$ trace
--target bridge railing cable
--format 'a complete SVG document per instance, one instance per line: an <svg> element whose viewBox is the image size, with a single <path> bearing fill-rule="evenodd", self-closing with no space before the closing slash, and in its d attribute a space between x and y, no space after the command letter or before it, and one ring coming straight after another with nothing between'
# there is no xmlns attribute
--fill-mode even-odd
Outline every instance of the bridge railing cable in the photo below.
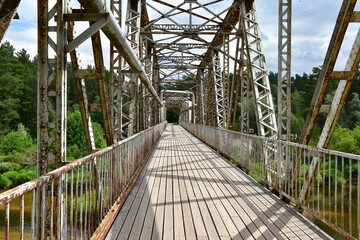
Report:
<svg viewBox="0 0 360 240"><path fill-rule="evenodd" d="M104 238L107 232L135 182L146 162L147 157L151 154L154 147L165 129L167 122L163 122L106 148L68 164L47 174L0 194L0 213L5 209L4 230L5 239L15 238L26 239L77 239ZM66 184L62 187L57 187L65 177ZM43 192L41 199L37 199L37 191ZM37 208L36 201L41 201L41 208ZM14 223L10 218L17 219ZM27 213L31 211L31 214L25 214L25 208Z"/></svg>
<svg viewBox="0 0 360 240"><path fill-rule="evenodd" d="M184 122L180 124L191 133L219 152L253 177L292 203L325 223L347 237L360 239L360 156L352 154L325 149L279 140L270 140L266 138L213 127ZM296 170L295 162L300 159L301 170L295 182L291 180ZM311 164L313 160L321 162L320 167L315 170L311 169ZM277 154L269 154L275 149L280 150ZM311 183L310 187L304 188L304 184ZM310 189L305 193L303 189Z"/></svg>

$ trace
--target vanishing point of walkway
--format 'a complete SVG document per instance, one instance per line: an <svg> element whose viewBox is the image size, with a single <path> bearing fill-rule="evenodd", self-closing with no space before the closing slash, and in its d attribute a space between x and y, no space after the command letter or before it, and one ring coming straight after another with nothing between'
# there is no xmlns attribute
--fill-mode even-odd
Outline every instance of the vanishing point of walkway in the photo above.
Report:
<svg viewBox="0 0 360 240"><path fill-rule="evenodd" d="M248 176L219 155L215 151L193 136L180 126L168 125L156 148L127 199L108 234L107 239L229 239L325 239L330 238L314 225Z"/></svg>

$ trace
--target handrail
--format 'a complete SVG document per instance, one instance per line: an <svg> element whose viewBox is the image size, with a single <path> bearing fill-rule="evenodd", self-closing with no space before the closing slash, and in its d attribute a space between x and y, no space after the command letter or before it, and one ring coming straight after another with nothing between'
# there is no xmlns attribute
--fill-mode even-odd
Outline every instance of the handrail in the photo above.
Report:
<svg viewBox="0 0 360 240"><path fill-rule="evenodd" d="M166 127L167 122L163 122L103 149L66 165L38 178L23 184L1 194L0 195L0 207L5 206L5 239L10 239L10 227L9 222L11 201L20 198L20 226L19 231L21 235L27 234L33 238L39 238L51 235L66 239L68 234L87 239L91 238L94 233L100 234L99 226L104 224L103 220L107 217L108 213L118 202L123 201L140 172L153 148ZM32 205L31 224L31 234L24 231L24 195L32 191ZM40 209L36 207L36 191L42 191L41 205ZM54 206L56 211L63 212L66 216L57 217L54 211ZM58 196L62 196L63 203L56 206ZM49 217L40 217L49 210ZM62 185L58 189L54 190L56 185Z"/></svg>

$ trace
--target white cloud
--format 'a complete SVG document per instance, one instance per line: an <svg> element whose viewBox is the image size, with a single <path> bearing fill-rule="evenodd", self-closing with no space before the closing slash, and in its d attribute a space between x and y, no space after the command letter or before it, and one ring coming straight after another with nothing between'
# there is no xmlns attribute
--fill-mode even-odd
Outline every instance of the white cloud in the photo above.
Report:
<svg viewBox="0 0 360 240"><path fill-rule="evenodd" d="M298 73L302 74L303 72L310 73L313 67L322 65L336 20L342 1L316 0L293 0L292 53L292 74ZM24 47L30 54L32 58L37 54L37 32L36 28L37 14L37 5L36 0L28 0L20 2L19 10L20 20L14 20L4 38L12 43L17 51ZM260 26L261 33L263 37L263 45L267 63L269 70L277 72L277 52L278 0L257 0L256 3ZM358 29L358 25L351 27L339 56L339 60L336 66L338 70L342 69L345 63L355 35ZM93 64L91 44L85 43L80 49L81 58L84 65ZM102 33L102 44L105 64L109 69L109 47L108 41ZM78 33L87 27L84 26L79 28ZM228 5L232 1L224 1Z"/></svg>

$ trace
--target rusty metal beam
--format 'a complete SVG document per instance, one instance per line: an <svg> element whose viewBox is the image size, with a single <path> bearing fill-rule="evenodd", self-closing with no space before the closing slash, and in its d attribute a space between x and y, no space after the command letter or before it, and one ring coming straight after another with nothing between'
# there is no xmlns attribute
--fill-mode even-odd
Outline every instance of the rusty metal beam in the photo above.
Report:
<svg viewBox="0 0 360 240"><path fill-rule="evenodd" d="M93 53L95 62L95 67L97 72L98 78L97 77L101 108L104 125L105 136L108 147L113 143L113 130L112 125L110 108L109 101L109 97L107 91L107 85L106 81L105 70L102 53L101 41L100 36L100 32L97 32L91 37L93 49Z"/></svg>
<svg viewBox="0 0 360 240"><path fill-rule="evenodd" d="M13 18L15 18L17 15L17 8L20 2L20 0L4 0L0 2L0 45L1 43L3 38Z"/></svg>
<svg viewBox="0 0 360 240"><path fill-rule="evenodd" d="M127 63L129 64L133 71L139 71L139 77L142 82L159 104L161 104L160 99L151 82L148 78L144 69L143 65L135 54L122 30L114 16L102 0L79 0L79 1L87 12L92 13L99 13L104 11L109 13L109 22L101 29L122 56Z"/></svg>
<svg viewBox="0 0 360 240"><path fill-rule="evenodd" d="M92 153L96 150L95 143L92 126L88 100L86 91L85 80L83 76L79 76L80 65L78 57L78 52L76 48L70 52L70 56L74 75L75 84L77 92L79 107L81 114L84 131L85 137L88 153ZM70 43L74 37L74 23L69 21L68 26L67 38ZM69 13L72 9L67 9Z"/></svg>
<svg viewBox="0 0 360 240"><path fill-rule="evenodd" d="M348 0L343 2L336 24L330 43L317 83L305 123L300 140L300 143L307 145L310 141L311 136L316 123L317 118L319 114L322 103L326 94L327 87L337 59L346 31L352 17L357 0Z"/></svg>
<svg viewBox="0 0 360 240"><path fill-rule="evenodd" d="M311 138L312 133L315 126L318 115L327 108L328 115L319 140L317 147L323 148L327 148L335 128L350 89L353 80L357 72L360 61L360 32L357 34L346 65L343 72L334 71L334 67L338 57L349 23L354 20L354 9L358 0L351 0L347 1L343 1L327 53L317 83L305 124L300 141L304 144L308 144ZM318 168L322 161L322 159L316 156L312 161L309 167L309 171L300 194L300 201L304 201L309 196L308 192L312 185ZM337 80L341 79L335 94L331 107L325 106L322 104L325 97L329 80ZM292 178L292 183L297 176L298 176L300 167L299 159L296 160L296 172Z"/></svg>

